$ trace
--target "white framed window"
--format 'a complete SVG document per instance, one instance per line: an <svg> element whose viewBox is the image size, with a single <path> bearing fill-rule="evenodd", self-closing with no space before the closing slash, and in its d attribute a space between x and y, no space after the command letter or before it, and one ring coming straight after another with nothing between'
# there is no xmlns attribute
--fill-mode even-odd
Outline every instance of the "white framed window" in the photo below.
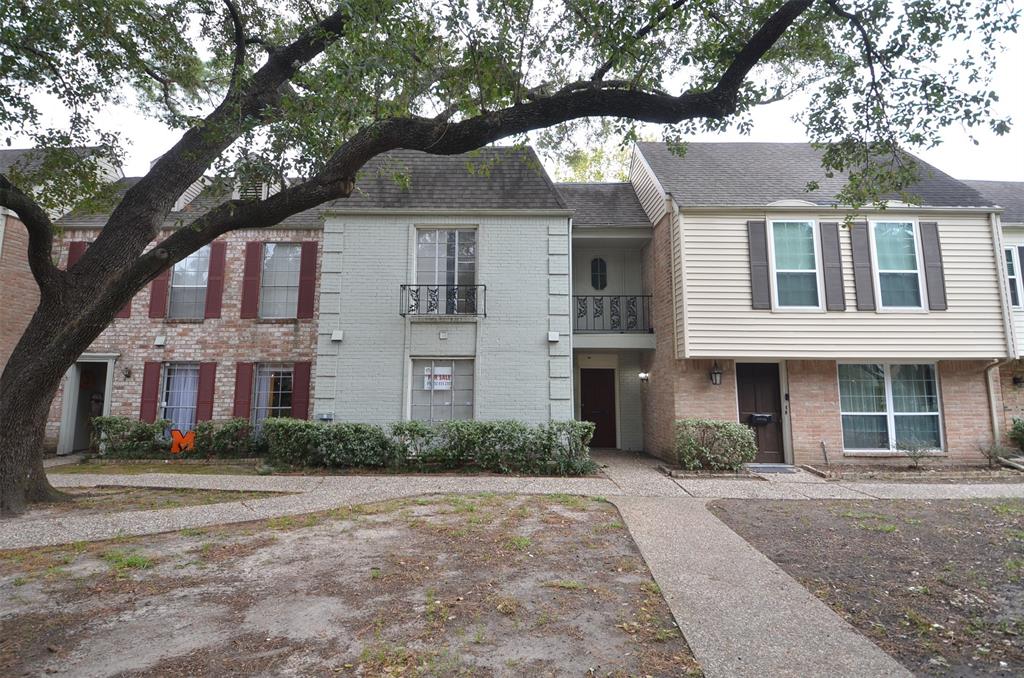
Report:
<svg viewBox="0 0 1024 678"><path fill-rule="evenodd" d="M1004 249L1008 284L1008 297L1013 308L1022 308L1022 295L1020 269L1020 263L1017 247L1008 247Z"/></svg>
<svg viewBox="0 0 1024 678"><path fill-rule="evenodd" d="M474 359L413 359L412 368L411 418L418 421L431 422L472 419L474 415Z"/></svg>
<svg viewBox="0 0 1024 678"><path fill-rule="evenodd" d="M773 299L775 308L821 310L821 276L819 258L818 232L814 221L791 220L770 222L769 240L771 253Z"/></svg>
<svg viewBox="0 0 1024 678"><path fill-rule="evenodd" d="M260 363L255 366L251 421L255 428L259 429L263 420L269 417L290 417L292 413L293 385L293 377L294 371L292 365L266 364Z"/></svg>
<svg viewBox="0 0 1024 678"><path fill-rule="evenodd" d="M301 261L301 243L265 243L263 247L262 268L260 282L259 313L260 318L293 318L297 317Z"/></svg>
<svg viewBox="0 0 1024 678"><path fill-rule="evenodd" d="M207 244L175 265L171 273L167 317L174 319L200 319L204 317L210 255L210 249Z"/></svg>
<svg viewBox="0 0 1024 678"><path fill-rule="evenodd" d="M940 403L936 366L932 364L887 364L849 363L838 365L839 387L844 449L850 451L884 451L895 452L909 447L942 450Z"/></svg>
<svg viewBox="0 0 1024 678"><path fill-rule="evenodd" d="M195 363L166 363L164 367L161 394L161 418L169 420L171 430L176 429L184 433L193 429L196 423L196 419L199 373L199 366Z"/></svg>
<svg viewBox="0 0 1024 678"><path fill-rule="evenodd" d="M416 228L416 267L415 276L419 295L420 313L455 314L473 314L477 311L476 274L476 254L477 234L475 229L454 229Z"/></svg>
<svg viewBox="0 0 1024 678"><path fill-rule="evenodd" d="M879 308L886 309L925 309L920 266L922 259L919 248L919 241L915 223L908 221L875 221L870 223L874 255L876 284Z"/></svg>

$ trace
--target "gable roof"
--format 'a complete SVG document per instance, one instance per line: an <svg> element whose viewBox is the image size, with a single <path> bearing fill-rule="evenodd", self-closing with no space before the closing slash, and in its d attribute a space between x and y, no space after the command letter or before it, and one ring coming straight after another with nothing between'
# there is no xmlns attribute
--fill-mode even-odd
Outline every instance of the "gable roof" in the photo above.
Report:
<svg viewBox="0 0 1024 678"><path fill-rule="evenodd" d="M637 197L632 184L628 182L602 183L582 183L573 182L555 184L567 207L575 211L573 218L573 227L651 227L650 222Z"/></svg>
<svg viewBox="0 0 1024 678"><path fill-rule="evenodd" d="M987 199L1004 208L1001 219L1003 223L1024 223L1024 182L1004 181L965 180L964 183L975 189Z"/></svg>
<svg viewBox="0 0 1024 678"><path fill-rule="evenodd" d="M638 148L664 188L682 207L727 206L762 206L785 200L801 200L820 205L836 205L835 197L846 183L848 174L836 172L833 177L826 177L821 164L822 152L807 143L688 142L682 157L673 153L664 142L639 142ZM928 206L984 207L993 204L974 189L911 155L920 168L920 180L906 191ZM814 191L806 191L807 183L817 181L820 187ZM888 199L900 199L896 194Z"/></svg>
<svg viewBox="0 0 1024 678"><path fill-rule="evenodd" d="M349 198L335 200L283 219L275 228L321 228L326 211L381 209L422 209L426 210L497 209L521 210L536 209L567 210L565 205L533 150L511 147L486 147L475 152L452 156L435 156L416 151L398 150L373 158L357 175L356 189ZM230 197L211 188L203 192L179 211L171 212L165 220L164 228L183 226ZM87 213L76 211L62 218L60 224L66 227L101 227L108 217L108 213ZM122 194L141 178L131 177L117 182L117 188Z"/></svg>
<svg viewBox="0 0 1024 678"><path fill-rule="evenodd" d="M35 148L14 149L10 148L2 148L0 152L0 174L7 174L11 169L16 167L19 171L27 173L38 169L46 154ZM83 146L66 149L81 157L86 157L99 147Z"/></svg>

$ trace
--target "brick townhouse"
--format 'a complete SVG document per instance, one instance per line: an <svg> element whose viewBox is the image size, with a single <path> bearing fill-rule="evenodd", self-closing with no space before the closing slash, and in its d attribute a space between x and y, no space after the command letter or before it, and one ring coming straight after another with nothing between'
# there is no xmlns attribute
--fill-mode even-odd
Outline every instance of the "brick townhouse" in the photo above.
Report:
<svg viewBox="0 0 1024 678"><path fill-rule="evenodd" d="M63 453L88 445L88 417L96 413L170 419L183 430L204 419L279 416L382 423L406 419L517 419L533 423L576 417L597 423L594 445L669 455L675 418L703 417L750 423L758 434L759 461L784 463L873 462L898 459L907 445L929 447L943 462L980 462L979 446L1000 435L1024 409L1024 372L1016 364L1024 295L1019 275L1024 239L1021 185L967 185L921 162L921 181L909 190L921 204L890 203L885 211L846 212L833 199L845 177L823 178L818 153L805 144L690 144L682 157L659 143L641 143L634 149L628 182L553 184L530 149L490 148L464 156L439 158L412 152L393 152L363 169L354 196L293 217L272 229L233 232L203 249L142 290L69 373L51 411L47 443ZM7 214L0 264L2 288L33 293L24 262L23 229ZM73 213L61 218L60 265L81 255L105 216ZM199 183L179 200L166 228L177 228L221 199ZM10 317L26 319L32 303L5 309L4 341Z"/></svg>

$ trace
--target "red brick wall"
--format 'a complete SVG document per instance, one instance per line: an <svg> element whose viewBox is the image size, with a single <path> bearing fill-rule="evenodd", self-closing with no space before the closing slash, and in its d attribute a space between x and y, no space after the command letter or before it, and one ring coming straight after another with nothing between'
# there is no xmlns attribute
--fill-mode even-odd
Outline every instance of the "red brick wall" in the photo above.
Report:
<svg viewBox="0 0 1024 678"><path fill-rule="evenodd" d="M3 300L0 304L0 371L5 366L10 355L37 307L39 299L38 289L32 276L27 259L28 237L27 230L16 217L0 215L0 224L4 224L0 246L0 296Z"/></svg>
<svg viewBox="0 0 1024 678"><path fill-rule="evenodd" d="M830 462L842 462L842 435L838 388L838 376L836 363L832 361L808 361L786 361L794 464L820 465L825 461L821 446L824 441Z"/></svg>
<svg viewBox="0 0 1024 678"><path fill-rule="evenodd" d="M993 439L988 392L985 375L985 369L989 363L984 361L943 361L938 364L948 462L953 463L984 463L985 459L978 446L992 444ZM998 396L1000 389L997 384L994 390ZM998 370L993 377L998 380ZM996 402L997 412L1001 404Z"/></svg>
<svg viewBox="0 0 1024 678"><path fill-rule="evenodd" d="M1018 360L999 367L999 374L1000 390L1002 405L1002 429L1004 436L1004 442L1008 442L1004 434L1013 427L1013 418L1024 418L1024 384L1016 387L1013 383L1014 376L1024 379L1024 361Z"/></svg>
<svg viewBox="0 0 1024 678"><path fill-rule="evenodd" d="M321 230L295 230L238 230L221 238L227 243L223 301L221 318L190 322L148 318L151 284L139 292L133 300L130 319L116 319L89 349L87 353L118 353L112 391L111 414L138 417L141 398L143 366L146 361L200 361L217 363L213 413L214 419L231 418L234 398L235 362L315 362L319 287L315 291L314 318L298 320L272 320L240 319L240 309L245 243L249 241L290 242L321 240ZM52 403L47 430L47 446L56 447L63 400L63 388ZM68 243L74 240L92 241L97 231L70 230L60 245L61 267L66 262ZM166 336L165 347L153 346L156 336ZM318 250L317 273L318 281L322 248Z"/></svg>

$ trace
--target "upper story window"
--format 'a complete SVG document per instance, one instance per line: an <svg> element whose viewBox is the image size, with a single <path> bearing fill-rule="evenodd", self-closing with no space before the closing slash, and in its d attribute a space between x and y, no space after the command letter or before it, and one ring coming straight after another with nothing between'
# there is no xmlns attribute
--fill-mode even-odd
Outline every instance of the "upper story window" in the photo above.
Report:
<svg viewBox="0 0 1024 678"><path fill-rule="evenodd" d="M815 223L811 221L773 221L771 225L772 264L774 272L775 306L781 308L820 308L818 252L816 241Z"/></svg>
<svg viewBox="0 0 1024 678"><path fill-rule="evenodd" d="M477 312L478 300L476 285L476 231L472 229L432 229L423 228L417 229L416 270L416 284L421 287L415 290L418 313L457 314L473 314Z"/></svg>
<svg viewBox="0 0 1024 678"><path fill-rule="evenodd" d="M592 287L596 290L604 290L607 286L607 265L605 260L599 256L591 260L591 281Z"/></svg>
<svg viewBox="0 0 1024 678"><path fill-rule="evenodd" d="M204 318L210 257L210 246L205 246L175 264L170 277L170 287L167 317L175 319L199 319Z"/></svg>
<svg viewBox="0 0 1024 678"><path fill-rule="evenodd" d="M199 383L199 365L194 363L169 363L164 366L161 406L161 418L171 421L170 429L176 429L184 433L193 429L196 423L197 416L197 402Z"/></svg>
<svg viewBox="0 0 1024 678"><path fill-rule="evenodd" d="M301 262L301 243L265 243L263 247L262 268L260 280L259 312L260 318L296 318L299 294Z"/></svg>
<svg viewBox="0 0 1024 678"><path fill-rule="evenodd" d="M838 368L840 400L844 450L897 451L910 448L941 449L940 411L939 392L935 366L931 364L840 364Z"/></svg>
<svg viewBox="0 0 1024 678"><path fill-rule="evenodd" d="M1015 308L1021 308L1021 286L1020 265L1017 248L1009 247L1004 249L1006 263L1008 286L1008 292L1011 305Z"/></svg>
<svg viewBox="0 0 1024 678"><path fill-rule="evenodd" d="M872 222L872 236L876 266L877 286L881 308L904 308L915 309L923 307L922 300L920 261L915 225L911 222Z"/></svg>

